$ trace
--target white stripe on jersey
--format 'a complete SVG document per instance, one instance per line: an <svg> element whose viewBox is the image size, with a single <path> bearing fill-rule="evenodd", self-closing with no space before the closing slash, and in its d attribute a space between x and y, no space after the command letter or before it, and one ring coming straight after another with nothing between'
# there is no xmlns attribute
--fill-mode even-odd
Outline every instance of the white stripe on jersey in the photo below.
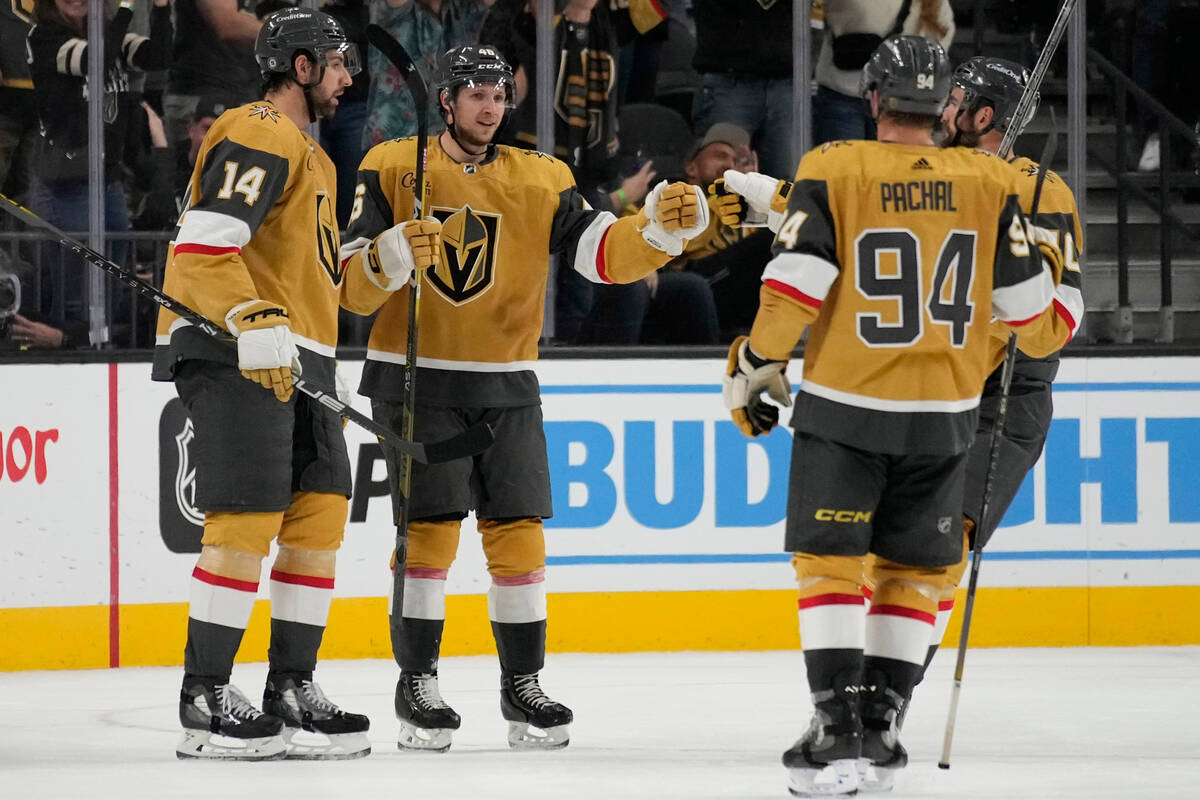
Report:
<svg viewBox="0 0 1200 800"><path fill-rule="evenodd" d="M126 65L132 66L136 54L145 43L149 41L147 37L132 33L127 33L123 39L122 48L122 53L124 61Z"/></svg>
<svg viewBox="0 0 1200 800"><path fill-rule="evenodd" d="M1085 311L1085 304L1082 294L1078 288L1061 283L1055 290L1055 298L1066 310L1071 317L1071 336L1073 337L1081 322Z"/></svg>
<svg viewBox="0 0 1200 800"><path fill-rule="evenodd" d="M305 337L297 335L293 331L292 338L297 346L314 353L325 357L332 358L336 357L336 347L332 345L326 345ZM171 335L177 330L184 327L190 327L194 324L186 318L179 318L172 323L167 334L156 335L156 346L166 346L170 344Z"/></svg>
<svg viewBox="0 0 1200 800"><path fill-rule="evenodd" d="M993 313L998 319L1011 322L1028 320L1037 316L1051 304L1055 296L1055 287L1049 269L1043 269L1035 275L1015 285L994 288L992 294Z"/></svg>
<svg viewBox="0 0 1200 800"><path fill-rule="evenodd" d="M799 391L840 403L866 409L879 411L909 413L927 412L958 413L977 408L980 400L980 396L954 401L920 400L892 400L845 392L818 384L806 378L802 382Z"/></svg>
<svg viewBox="0 0 1200 800"><path fill-rule="evenodd" d="M351 241L343 243L340 249L339 256L340 260L344 262L351 258L353 255L361 250L365 250L370 244L372 240L366 237L361 236Z"/></svg>
<svg viewBox="0 0 1200 800"><path fill-rule="evenodd" d="M74 76L82 76L85 72L83 65L83 57L86 50L87 40L79 38L71 38L61 45L56 55L56 68L59 73Z"/></svg>
<svg viewBox="0 0 1200 800"><path fill-rule="evenodd" d="M610 283L600 276L597 264L600 246L609 227L616 221L616 217L608 212L601 212L592 221L579 238L573 265L574 270L590 281L596 283Z"/></svg>
<svg viewBox="0 0 1200 800"><path fill-rule="evenodd" d="M458 371L495 373L534 370L536 361L491 362L459 361L422 357L417 358L417 366L427 368ZM368 349L366 359L402 365L406 363L406 355Z"/></svg>
<svg viewBox="0 0 1200 800"><path fill-rule="evenodd" d="M771 278L794 288L817 301L823 301L826 297L830 287L841 272L837 266L820 257L805 253L783 252L772 259L763 270L762 277L763 282Z"/></svg>
<svg viewBox="0 0 1200 800"><path fill-rule="evenodd" d="M251 232L247 223L228 214L189 208L181 219L179 232L176 237L176 245L195 244L216 247L243 247L251 240Z"/></svg>

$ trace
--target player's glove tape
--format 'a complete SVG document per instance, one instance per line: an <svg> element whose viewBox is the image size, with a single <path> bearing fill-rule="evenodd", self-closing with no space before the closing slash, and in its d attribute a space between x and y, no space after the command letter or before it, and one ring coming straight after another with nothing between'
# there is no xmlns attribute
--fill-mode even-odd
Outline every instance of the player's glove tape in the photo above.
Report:
<svg viewBox="0 0 1200 800"><path fill-rule="evenodd" d="M377 236L368 248L363 263L366 274L373 283L386 291L394 291L409 283L414 269L421 270L439 266L441 257L441 223L431 217L420 220L409 220L396 225Z"/></svg>
<svg viewBox="0 0 1200 800"><path fill-rule="evenodd" d="M699 187L680 182L669 184L662 180L648 194L639 219L638 229L647 243L668 255L677 256L681 254L686 240L696 237L708 227L709 221L708 205Z"/></svg>
<svg viewBox="0 0 1200 800"><path fill-rule="evenodd" d="M744 173L734 170L725 170L724 181L726 188L742 196L752 210L765 219L767 227L774 233L778 233L786 214L787 195L791 188L791 183L756 172Z"/></svg>
<svg viewBox="0 0 1200 800"><path fill-rule="evenodd" d="M287 402L293 393L293 373L299 377L301 370L298 349L294 342L287 313L283 307L264 300L251 300L233 307L225 316L226 328L237 337L238 367L244 377L272 391L281 402Z"/></svg>
<svg viewBox="0 0 1200 800"><path fill-rule="evenodd" d="M723 401L737 427L746 435L752 437L769 432L778 424L779 408L764 401L761 395L764 390L771 399L783 406L791 406L791 386L784 373L787 362L761 358L749 348L749 337L740 335L731 345L726 373L723 379Z"/></svg>

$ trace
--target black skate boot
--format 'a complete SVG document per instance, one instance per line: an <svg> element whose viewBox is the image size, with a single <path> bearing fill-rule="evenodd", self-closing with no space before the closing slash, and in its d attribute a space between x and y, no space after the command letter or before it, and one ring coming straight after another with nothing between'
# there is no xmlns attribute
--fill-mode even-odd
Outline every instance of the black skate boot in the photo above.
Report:
<svg viewBox="0 0 1200 800"><path fill-rule="evenodd" d="M328 700L319 686L309 676L280 673L269 673L264 691L263 706L264 712L280 718L285 722L282 735L287 747L287 758L311 760L339 760L363 757L372 751L366 733L369 729L369 719L364 715L345 712ZM305 737L301 731L316 735Z"/></svg>
<svg viewBox="0 0 1200 800"><path fill-rule="evenodd" d="M861 756L858 766L860 789L864 792L880 792L891 791L896 773L907 765L907 751L897 740L907 707L907 699L889 687L887 675L878 670L867 670L860 696L860 712L864 729Z"/></svg>
<svg viewBox="0 0 1200 800"><path fill-rule="evenodd" d="M503 672L501 680L501 709L503 717L509 722L508 740L510 747L517 749L556 749L566 747L569 742L568 726L573 720L573 712L564 705L552 700L545 694L540 686L537 673L523 674Z"/></svg>
<svg viewBox="0 0 1200 800"><path fill-rule="evenodd" d="M814 713L808 730L782 757L783 765L788 768L788 789L793 796L804 797L843 796L855 794L858 786L857 763L861 753L863 727L857 709L857 686L835 683L835 688L812 694Z"/></svg>
<svg viewBox="0 0 1200 800"><path fill-rule="evenodd" d="M400 723L399 748L403 750L446 752L452 743L452 732L460 727L461 718L440 696L437 674L402 671L396 688L395 701L395 710Z"/></svg>
<svg viewBox="0 0 1200 800"><path fill-rule="evenodd" d="M286 753L286 746L281 734L284 722L276 716L263 713L254 708L240 691L230 684L186 676L180 695L179 715L184 731L177 745L177 757L252 761L282 759Z"/></svg>

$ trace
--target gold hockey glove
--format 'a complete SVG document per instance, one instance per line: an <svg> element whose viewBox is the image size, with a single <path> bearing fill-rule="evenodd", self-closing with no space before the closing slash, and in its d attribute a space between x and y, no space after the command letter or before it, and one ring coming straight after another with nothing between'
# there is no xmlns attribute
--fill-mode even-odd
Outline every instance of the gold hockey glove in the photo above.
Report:
<svg viewBox="0 0 1200 800"><path fill-rule="evenodd" d="M717 218L722 225L731 228L739 228L745 220L748 208L741 196L727 187L724 178L719 178L708 187L708 199L710 210Z"/></svg>
<svg viewBox="0 0 1200 800"><path fill-rule="evenodd" d="M723 379L723 400L726 408L730 410L733 421L745 435L752 437L769 432L778 424L779 408L765 401L761 395L764 390L771 399L783 406L791 406L791 387L785 375L787 362L762 358L749 349L749 336L740 336L731 344L726 373Z"/></svg>
<svg viewBox="0 0 1200 800"><path fill-rule="evenodd" d="M237 339L239 369L244 377L274 392L278 400L287 403L293 392L293 372L298 376L302 372L298 349L293 340L287 312L282 306L263 300L251 300L233 307L225 316L226 327Z"/></svg>
<svg viewBox="0 0 1200 800"><path fill-rule="evenodd" d="M637 218L637 228L647 243L668 255L676 256L681 255L685 241L700 235L709 225L709 209L700 188L683 182L677 182L669 185L663 180L651 190Z"/></svg>
<svg viewBox="0 0 1200 800"><path fill-rule="evenodd" d="M377 236L368 248L363 264L369 279L383 290L392 291L402 288L410 280L413 270L423 270L440 265L441 255L441 223L431 217L420 220L409 220L396 225Z"/></svg>

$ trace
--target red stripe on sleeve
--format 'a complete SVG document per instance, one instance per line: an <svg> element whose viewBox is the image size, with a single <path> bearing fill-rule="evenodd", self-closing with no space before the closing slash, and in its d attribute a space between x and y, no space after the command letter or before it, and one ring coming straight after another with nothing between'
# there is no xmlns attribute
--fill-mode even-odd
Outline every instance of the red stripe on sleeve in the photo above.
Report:
<svg viewBox="0 0 1200 800"><path fill-rule="evenodd" d="M174 251L176 254L187 253L193 253L203 255L214 255L237 254L241 254L241 248L234 246L221 247L194 243L177 243Z"/></svg>
<svg viewBox="0 0 1200 800"><path fill-rule="evenodd" d="M820 309L823 301L812 297L804 293L792 286L774 279L766 279L763 284L801 303L816 309Z"/></svg>
<svg viewBox="0 0 1200 800"><path fill-rule="evenodd" d="M1056 299L1052 302L1055 310L1058 314L1068 325L1070 332L1070 336L1072 339L1076 329L1077 323L1075 319L1070 313L1064 304L1060 301Z"/></svg>
<svg viewBox="0 0 1200 800"><path fill-rule="evenodd" d="M197 566L193 572L193 578L211 585L223 587L245 592L256 593L258 588L258 582L240 580L214 574L207 571Z"/></svg>
<svg viewBox="0 0 1200 800"><path fill-rule="evenodd" d="M943 600L939 601L938 608L939 612L948 611L952 610L954 606L955 602L952 598L948 600Z"/></svg>
<svg viewBox="0 0 1200 800"><path fill-rule="evenodd" d="M288 573L282 571L277 569L271 569L270 580L287 584L308 586L317 588L333 590L334 586L334 579Z"/></svg>
<svg viewBox="0 0 1200 800"><path fill-rule="evenodd" d="M669 14L663 9L658 0L650 0L650 2L655 11L661 19L666 20Z"/></svg>
<svg viewBox="0 0 1200 800"><path fill-rule="evenodd" d="M860 595L829 593L806 598L799 598L798 607L802 609L826 605L862 605L865 599Z"/></svg>
<svg viewBox="0 0 1200 800"><path fill-rule="evenodd" d="M605 259L605 245L610 228L606 228L600 242L599 246L597 250L596 261L597 272L602 281L609 284L614 283L607 274Z"/></svg>
<svg viewBox="0 0 1200 800"><path fill-rule="evenodd" d="M936 619L935 615L927 612L912 608L898 605L874 604L867 613L872 616L877 614L910 618L933 625Z"/></svg>

